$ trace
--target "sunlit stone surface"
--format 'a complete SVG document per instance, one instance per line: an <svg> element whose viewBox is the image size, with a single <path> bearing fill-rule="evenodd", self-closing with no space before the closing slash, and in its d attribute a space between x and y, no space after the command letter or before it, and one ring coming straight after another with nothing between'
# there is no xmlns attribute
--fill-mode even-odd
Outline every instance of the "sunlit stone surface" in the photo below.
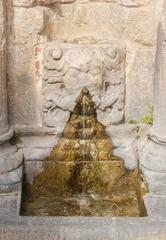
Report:
<svg viewBox="0 0 166 240"><path fill-rule="evenodd" d="M164 0L61 0L0 0L0 174L0 239L11 240L47 239L62 240L83 240L88 239L103 240L166 240L166 213L165 208L166 200L165 131L165 13ZM61 143L68 142L72 154L76 139L71 139L72 134L62 136L65 125L70 123L70 117L74 107L76 98L84 84L84 80L92 95L95 103L99 108L97 112L97 120L106 126L106 132L112 140L113 149L112 154L121 157L124 161L118 161L106 160L107 154L102 155L102 161L97 160L95 148L109 141L103 138L91 148L95 161L71 161L55 160L53 152L58 151L61 159L62 151L57 150ZM45 176L41 173L46 169L57 174L56 186L50 183L47 189L56 188L56 197L53 192L41 198L37 191L30 195L29 208L34 215L43 215L45 217L29 217L20 216L21 185L22 175L24 171L27 183L32 184L40 176L43 187L46 183ZM138 165L144 171L141 175L149 185L150 193L144 196L145 204L148 216L140 218L118 218L109 216L119 216L122 209L121 215L129 216L129 207L136 206L134 216L138 215L138 198L127 194L128 190L135 191L135 184L138 180ZM156 65L154 63L157 40L157 29L160 17L157 58ZM73 167L78 166L75 176L76 181L65 182L68 177L71 181ZM92 139L87 140L88 144L82 144L80 150L95 144ZM68 215L76 214L80 217L57 217L45 215ZM49 212L51 198L56 211ZM153 131L149 132L149 119L151 124L154 119ZM123 184L117 179L122 173ZM86 182L84 193L80 190L84 187L82 181ZM10 141L11 145L8 141L13 134L13 130L17 131ZM22 151L24 158L24 164L22 172ZM154 88L154 103L152 99L152 88ZM105 190L113 189L111 193L104 193ZM124 190L128 200L121 195ZM103 218L97 217L84 217L89 216L108 216ZM124 199L122 206L123 210L118 204ZM68 176L58 181L59 176ZM107 174L115 170L116 174ZM91 182L92 177L97 185ZM38 187L43 195L44 190ZM83 157L80 152L78 159ZM58 197L65 193L64 198ZM156 74L154 82L154 67ZM75 189L71 194L71 188ZM39 211L44 207L45 211ZM106 51L108 45L110 50ZM63 52L58 50L59 46ZM52 159L48 160L50 154Z"/></svg>

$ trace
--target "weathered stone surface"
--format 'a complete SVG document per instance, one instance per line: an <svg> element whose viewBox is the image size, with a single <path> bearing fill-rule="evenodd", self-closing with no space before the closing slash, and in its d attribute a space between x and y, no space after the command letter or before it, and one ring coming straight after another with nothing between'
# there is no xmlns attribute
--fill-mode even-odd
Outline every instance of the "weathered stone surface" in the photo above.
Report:
<svg viewBox="0 0 166 240"><path fill-rule="evenodd" d="M20 206L19 203L21 199L20 198L20 193L19 196L17 192L14 193L0 194L0 216L3 217L10 216L14 216L18 215L20 208L19 210Z"/></svg>
<svg viewBox="0 0 166 240"><path fill-rule="evenodd" d="M145 142L144 148L143 146L141 150L140 148L140 162L142 166L152 171L155 171L159 173L166 173L166 165L165 161L166 157L166 151L165 149L166 147L163 145L158 144L154 142L149 139Z"/></svg>
<svg viewBox="0 0 166 240"><path fill-rule="evenodd" d="M137 165L138 167L137 150L137 144L136 139L131 137L132 138L120 138L116 137L118 138L114 138L113 143L115 147L118 147L114 150L114 154L124 159L125 161L125 167L131 170L136 169Z"/></svg>
<svg viewBox="0 0 166 240"><path fill-rule="evenodd" d="M135 119L139 121L143 120L144 117L150 115L150 110L152 107L152 86L154 75L154 54L152 50L147 48L141 48L143 49L138 49L133 53L129 53L128 58L128 70L126 76L126 120L131 119Z"/></svg>
<svg viewBox="0 0 166 240"><path fill-rule="evenodd" d="M42 110L42 91L41 87L42 83L41 75L43 76L41 68L42 61L46 58L43 54L43 46L46 41L59 40L60 43L71 43L73 48L81 44L90 46L94 44L98 44L103 43L112 45L112 41L117 42L117 46L126 46L127 57L124 68L124 74L122 78L126 75L126 84L120 91L115 85L119 85L115 67L115 74L111 75L112 82L115 78L114 86L106 100L104 100L98 113L100 119L107 125L114 123L115 125L124 120L124 113L120 110L124 105L124 98L119 97L119 101L115 103L117 95L123 95L126 91L126 113L125 120L134 117L141 117L145 115L150 104L152 106L152 90L153 67L157 30L161 6L163 0L156 1L120 0L122 1L112 0L109 4L103 0L97 3L84 1L72 4L71 1L62 1L69 4L60 4L53 0L46 1L42 0L37 1L33 0L13 0L14 9L10 6L11 12L10 16L12 29L11 30L9 40L9 63L10 115L11 121L18 129L23 127L28 129L33 128L33 125L40 126L45 122L50 127L54 126L53 119L55 120L55 124L59 127L58 131L62 131L64 126L63 122L67 121L69 114L60 107L45 115L45 120L42 122L41 114ZM65 90L61 95L62 101L58 101L64 106L68 108L73 108L70 99L77 93L69 92L65 98ZM61 76L55 80L50 71L49 79L44 75L45 81L51 85L55 85L62 87L60 80ZM71 71L65 76L71 79L70 84L75 85L76 72ZM55 104L46 98L44 101L44 108L51 107ZM64 61L59 61L56 67L60 72L60 76L64 69L60 71ZM90 78L93 71L93 78L96 78L94 68L85 76ZM51 61L47 64L55 66L56 54L54 49L53 54L55 62ZM116 109L107 108L108 104L116 106ZM135 100L135 95L139 91L139 99ZM140 71L139 65L143 65L143 71ZM82 59L87 60L88 52L86 58L82 55ZM56 120L60 118L61 126ZM56 7L51 8L55 2ZM28 111L29 117L25 117ZM105 107L105 112L102 111ZM107 62L109 65L109 58Z"/></svg>
<svg viewBox="0 0 166 240"><path fill-rule="evenodd" d="M34 125L35 126L40 125L41 121L40 112L41 114L41 107L40 102L41 98L40 91L41 87L40 76L40 65L39 60L41 52L41 48L40 45L43 40L41 34L44 28L44 8L40 7L30 8L21 8L15 7L13 11L14 16L11 23L13 27L12 30L13 31L9 39L10 39L8 49L8 60L9 77L11 81L9 82L10 100L10 118L13 125L30 126ZM33 18L33 25L31 22ZM25 26L29 26L28 28Z"/></svg>
<svg viewBox="0 0 166 240"><path fill-rule="evenodd" d="M165 65L166 53L166 48L165 44L166 36L166 13L165 15L166 4L163 9L163 12L161 16L158 33L158 42L156 58L155 72L154 87L154 123L153 127L154 135L163 135L161 141L162 141L166 142L166 136L165 138L166 132L165 122L166 118L166 108L165 93L166 85L165 81L166 73ZM159 138L158 141L160 141L160 140ZM164 136L165 139L163 139Z"/></svg>
<svg viewBox="0 0 166 240"><path fill-rule="evenodd" d="M114 126L107 127L107 134L111 137L113 141L113 145L115 148L113 152L116 155L123 158L124 159L125 167L131 170L132 170L136 168L138 163L137 156L137 144L135 136L137 128L135 125L126 125L128 124L124 125Z"/></svg>
<svg viewBox="0 0 166 240"><path fill-rule="evenodd" d="M20 1L16 0L13 0L13 5L19 7L31 7L35 1L36 0L20 0L22 1L18 0Z"/></svg>
<svg viewBox="0 0 166 240"><path fill-rule="evenodd" d="M20 150L18 151L16 147L12 146L9 144L2 144L4 145L0 145L0 174L3 174L11 171L17 169L21 165L23 160L22 157L22 150Z"/></svg>
<svg viewBox="0 0 166 240"><path fill-rule="evenodd" d="M35 240L38 238L41 240L49 239L47 240L72 240L83 240L87 239L94 240L106 239L121 240L147 240L151 239L158 240L165 240L166 236L165 223L166 223L164 219L142 218L143 219L129 218L101 218L83 217L75 218L66 217L61 218L47 217L22 217L18 218L10 217L10 219L2 218L1 222L0 231L0 237L9 240L15 240L22 239L26 240L30 239Z"/></svg>
<svg viewBox="0 0 166 240"><path fill-rule="evenodd" d="M126 77L126 119L145 115L147 109L145 105L151 104L151 85L154 51L155 53L155 44L156 28L160 14L159 6L164 1L132 0L110 1L110 4L104 2L95 4L95 2L86 5L86 1L79 6L69 4L61 6L54 14L44 16L43 10L48 13L46 8L36 8L36 1L28 0L13 0L14 5L19 7L12 9L9 15L12 20L9 24L12 37L8 38L10 44L8 49L9 55L9 89L11 116L11 121L18 129L24 127L28 126L28 132L36 125L42 127L40 94L41 90L41 82L39 77L40 71L37 66L37 77L33 77L34 68L30 66L34 64L33 59L32 45L40 48L47 37L52 40L59 39L63 42L67 41L78 44L79 42L94 43L112 38L112 36L117 40L126 44L127 56L125 69ZM1 225L1 238L14 239L43 239L61 239L65 238L70 239L109 239L122 240L138 239L144 240L155 239L166 240L165 221L155 220L150 218L138 219L74 219L32 218L6 219L3 217L0 221L9 225ZM165 192L166 186L164 158L165 160L165 151L164 146L158 146L148 142L147 146L152 152L148 154L148 158L142 155L141 164L145 174L149 180L151 190ZM158 100L165 99L160 93L160 90L165 95L165 85L160 80L159 76L164 76L164 65L159 61L157 68L159 69L157 80L159 84L155 89L157 89L156 99L154 132L155 140L162 140L162 145L165 141L165 106L162 102L163 108ZM6 112L6 90L1 92L0 97L0 115L0 133L4 133L3 140L9 128L6 121L7 117ZM4 33L0 45L0 67L0 87L6 85L4 78ZM152 208L155 205L161 206L163 201L150 199L153 203L148 213L157 216L157 214L165 216L162 208L158 210ZM4 32L2 10L4 10L0 4L0 35ZM37 2L42 5L53 3L51 0L47 2L43 0ZM160 48L165 52L165 45L159 41ZM122 147L119 153L125 155L125 151L121 152L123 145L120 138L119 143ZM35 62L43 58L38 53ZM141 108L136 103L136 96L140 96L137 102L140 102ZM146 154L147 152L143 139L142 144ZM165 56L160 53L161 59L165 59ZM143 71L139 69L138 65L143 66ZM6 207L9 205L5 203L2 208ZM36 144L34 148L41 147ZM47 26L46 32L43 26ZM164 32L159 36L165 36ZM144 98L146 93L149 97ZM115 113L117 120L119 116ZM146 58L146 63L142 60ZM130 149L128 144L126 149ZM134 108L132 102L135 102ZM146 86L143 90L142 86ZM158 199L162 199L159 195ZM162 23L161 28L164 28ZM130 88L135 90L130 91ZM163 17L163 24L165 20Z"/></svg>
<svg viewBox="0 0 166 240"><path fill-rule="evenodd" d="M146 9L134 8L126 8L124 9L123 7L115 6L116 7L110 9L112 13L111 22L115 28L116 28L129 38L130 40L135 41L144 45L153 45L155 42L154 27L157 28L157 26L155 22L154 21L154 16L151 14L152 8L147 7ZM117 16L118 13L119 19Z"/></svg>
<svg viewBox="0 0 166 240"><path fill-rule="evenodd" d="M6 75L7 69L6 65L7 61L6 55L7 29L5 28L7 19L6 18L6 2L1 0L0 3L0 191L4 190L2 186L5 185L16 184L14 183L20 182L20 177L22 176L18 177L18 176L20 172L20 167L22 164L22 150L18 151L16 147L12 146L6 142L12 137L13 133L12 129L9 128L8 119L8 107L7 90Z"/></svg>
<svg viewBox="0 0 166 240"><path fill-rule="evenodd" d="M165 78L166 74L165 66L166 52L165 46L166 32L166 16L165 12L166 6L164 3L163 11L160 22L159 26L158 37L158 43L156 59L156 64L154 84L154 123L150 133L151 134L150 139L146 141L146 144L142 147L141 152L140 159L142 170L149 185L149 189L153 192L166 193L166 160L165 162L166 154L166 129L165 125L166 115L166 108L165 93L164 89L166 88Z"/></svg>
<svg viewBox="0 0 166 240"><path fill-rule="evenodd" d="M124 52L123 48L117 47L116 43L112 43L111 47L107 44L90 45L60 44L53 42L47 45L45 49L45 53L43 65L44 65L43 87L44 101L43 106L44 120L44 124L49 127L56 127L59 132L63 130L65 124L69 118L69 111L73 111L74 104L75 100L78 95L81 88L87 86L98 108L98 118L103 125L116 124L123 120L124 112Z"/></svg>
<svg viewBox="0 0 166 240"><path fill-rule="evenodd" d="M43 161L26 161L24 165L25 169L25 178L24 180L28 183L32 184L35 178L43 169Z"/></svg>
<svg viewBox="0 0 166 240"><path fill-rule="evenodd" d="M16 7L25 7L25 8L29 7L33 7L38 5L43 6L50 7L55 5L60 1L56 0L20 0L22 1L18 0L13 0L13 5ZM62 0L61 3L71 3L75 1L76 0Z"/></svg>
<svg viewBox="0 0 166 240"><path fill-rule="evenodd" d="M36 160L37 161L44 160L48 155L49 157L50 151L51 153L52 148L24 148L23 151L23 155L25 160L28 161Z"/></svg>
<svg viewBox="0 0 166 240"><path fill-rule="evenodd" d="M144 196L144 200L146 208L148 215L149 216L151 216L157 218L165 218L166 216L166 212L165 208L166 202L166 195L152 194L147 194Z"/></svg>
<svg viewBox="0 0 166 240"><path fill-rule="evenodd" d="M7 97L6 80L6 31L5 26L6 22L5 17L5 7L3 1L1 0L0 3L0 135L7 132L9 129L8 123L7 102Z"/></svg>
<svg viewBox="0 0 166 240"><path fill-rule="evenodd" d="M23 171L23 166L20 166L20 167L12 171L0 174L0 185L9 185L19 183L22 181Z"/></svg>
<svg viewBox="0 0 166 240"><path fill-rule="evenodd" d="M20 148L22 148L23 152L24 160L27 161L38 161L43 160L47 157L48 157L53 147L57 144L59 137L57 136L25 136L20 138L21 143L20 143L16 145Z"/></svg>
<svg viewBox="0 0 166 240"><path fill-rule="evenodd" d="M41 149L54 147L57 143L59 138L60 137L55 135L51 136L41 136L43 135L39 136L35 136L31 135L29 136L21 136L20 139L21 143L18 144L19 147L24 148L41 148Z"/></svg>
<svg viewBox="0 0 166 240"><path fill-rule="evenodd" d="M145 5L149 4L150 0L120 0L121 4L122 5L128 7L134 7L147 6Z"/></svg>
<svg viewBox="0 0 166 240"><path fill-rule="evenodd" d="M145 175L145 181L146 179L149 189L149 191L154 193L165 194L166 192L166 173L155 172L143 167L141 167L141 169L143 173L144 177Z"/></svg>

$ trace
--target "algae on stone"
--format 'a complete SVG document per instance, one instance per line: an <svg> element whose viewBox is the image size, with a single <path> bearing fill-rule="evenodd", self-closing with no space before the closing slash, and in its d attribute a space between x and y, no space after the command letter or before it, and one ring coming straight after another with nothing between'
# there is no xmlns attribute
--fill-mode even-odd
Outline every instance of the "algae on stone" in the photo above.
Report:
<svg viewBox="0 0 166 240"><path fill-rule="evenodd" d="M79 96L76 101L76 105L64 130L62 137L57 145L53 149L49 157L44 162L43 170L35 179L32 185L29 185L27 189L29 195L25 198L23 206L23 214L28 215L63 215L68 216L72 215L107 216L138 216L142 215L141 205L140 180L138 171L130 172L125 169L123 159L112 154L113 148L111 139L106 135L105 128L97 119L96 107L87 88L83 88Z"/></svg>

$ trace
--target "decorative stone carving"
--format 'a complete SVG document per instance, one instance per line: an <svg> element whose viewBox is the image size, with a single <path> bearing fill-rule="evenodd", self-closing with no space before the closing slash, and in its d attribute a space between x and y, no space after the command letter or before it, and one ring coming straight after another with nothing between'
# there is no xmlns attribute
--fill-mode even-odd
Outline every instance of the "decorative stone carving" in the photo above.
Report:
<svg viewBox="0 0 166 240"><path fill-rule="evenodd" d="M97 107L98 118L101 123L105 125L114 124L118 124L123 120L124 112L124 64L125 52L122 47L118 47L115 43L105 44L84 45L59 43L55 42L51 42L46 45L44 50L43 69L43 118L44 124L48 127L56 127L58 131L62 131L67 120L68 120L70 112L72 112L75 104L75 100L78 95L81 88L85 86L90 90L93 96L93 99Z"/></svg>

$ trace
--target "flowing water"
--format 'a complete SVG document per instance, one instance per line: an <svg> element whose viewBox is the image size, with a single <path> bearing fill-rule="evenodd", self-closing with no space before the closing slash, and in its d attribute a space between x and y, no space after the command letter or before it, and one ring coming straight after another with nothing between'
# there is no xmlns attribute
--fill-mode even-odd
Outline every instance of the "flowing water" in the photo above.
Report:
<svg viewBox="0 0 166 240"><path fill-rule="evenodd" d="M123 159L113 155L113 147L111 139L106 134L105 127L97 121L96 107L87 88L83 88L79 96L76 101L76 105L64 130L63 135L59 142L53 149L49 157L43 161L43 170L35 178L33 184L28 184L25 179L23 188L22 205L21 214L29 216L131 216L136 217L147 215L143 203L143 196L147 190L140 173L138 169L134 171L129 171L125 168Z"/></svg>

